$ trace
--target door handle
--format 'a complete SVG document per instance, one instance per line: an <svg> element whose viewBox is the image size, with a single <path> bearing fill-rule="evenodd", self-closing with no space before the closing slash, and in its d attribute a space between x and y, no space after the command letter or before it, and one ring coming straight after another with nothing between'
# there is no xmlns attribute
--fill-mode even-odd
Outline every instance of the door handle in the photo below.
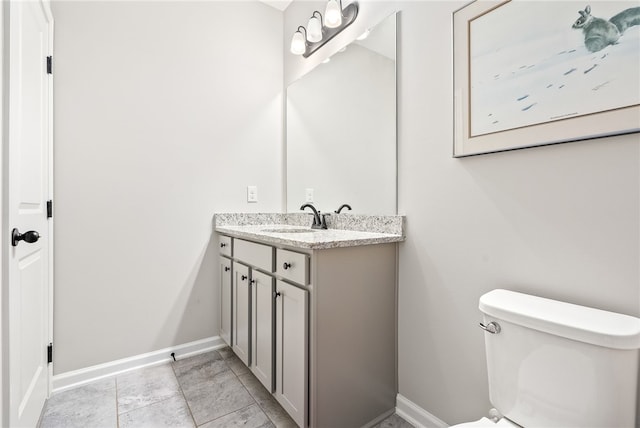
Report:
<svg viewBox="0 0 640 428"><path fill-rule="evenodd" d="M12 231L11 242L12 246L16 247L18 243L23 240L28 243L34 243L38 241L40 237L39 233L36 231L28 231L23 234L22 235L16 227Z"/></svg>

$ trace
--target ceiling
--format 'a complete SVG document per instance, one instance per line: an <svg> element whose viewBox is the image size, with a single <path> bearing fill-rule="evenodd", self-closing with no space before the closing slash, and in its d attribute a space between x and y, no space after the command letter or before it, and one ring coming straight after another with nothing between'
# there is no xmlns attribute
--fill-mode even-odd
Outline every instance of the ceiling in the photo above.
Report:
<svg viewBox="0 0 640 428"><path fill-rule="evenodd" d="M262 2L279 10L284 11L289 5L293 0L259 0Z"/></svg>

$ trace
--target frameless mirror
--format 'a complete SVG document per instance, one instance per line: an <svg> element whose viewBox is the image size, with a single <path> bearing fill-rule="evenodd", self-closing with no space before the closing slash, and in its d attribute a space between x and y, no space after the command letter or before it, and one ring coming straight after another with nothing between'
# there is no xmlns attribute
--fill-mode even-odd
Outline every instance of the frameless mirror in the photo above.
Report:
<svg viewBox="0 0 640 428"><path fill-rule="evenodd" d="M396 84L396 24L397 14L393 14L371 29L365 37L353 42L295 82L287 88L286 138L287 156L286 166L287 198L287 212L298 212L301 205L312 200L315 207L324 212L332 212L345 203L351 204L353 214L392 215L397 213Z"/></svg>

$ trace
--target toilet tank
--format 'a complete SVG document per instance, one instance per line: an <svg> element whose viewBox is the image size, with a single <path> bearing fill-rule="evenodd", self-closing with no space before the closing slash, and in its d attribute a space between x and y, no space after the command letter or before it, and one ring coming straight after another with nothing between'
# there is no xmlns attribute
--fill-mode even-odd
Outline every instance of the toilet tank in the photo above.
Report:
<svg viewBox="0 0 640 428"><path fill-rule="evenodd" d="M490 396L491 403L507 418L524 427L580 427L638 427L638 374L640 339L640 319L629 316L505 290L494 290L480 297L479 307L483 314L484 324L494 322L500 325L500 333L485 332L485 340Z"/></svg>

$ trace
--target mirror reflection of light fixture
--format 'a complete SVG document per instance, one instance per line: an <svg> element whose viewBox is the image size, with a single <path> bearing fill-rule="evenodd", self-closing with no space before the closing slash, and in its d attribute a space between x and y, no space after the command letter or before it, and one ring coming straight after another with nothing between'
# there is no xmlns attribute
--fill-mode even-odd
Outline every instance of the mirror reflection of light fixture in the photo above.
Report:
<svg viewBox="0 0 640 428"><path fill-rule="evenodd" d="M356 40L360 41L365 39L369 36L370 32L370 31L368 28L363 34L356 38Z"/></svg>
<svg viewBox="0 0 640 428"><path fill-rule="evenodd" d="M322 14L318 11L314 11L306 26L308 27L299 26L292 38L291 45L291 52L296 55L301 55L306 58L308 57L355 21L359 10L357 2L350 3L343 10L341 0L329 0L327 4L324 19Z"/></svg>
<svg viewBox="0 0 640 428"><path fill-rule="evenodd" d="M322 16L320 12L314 11L313 15L309 20L307 26L307 41L314 43L322 40Z"/></svg>

